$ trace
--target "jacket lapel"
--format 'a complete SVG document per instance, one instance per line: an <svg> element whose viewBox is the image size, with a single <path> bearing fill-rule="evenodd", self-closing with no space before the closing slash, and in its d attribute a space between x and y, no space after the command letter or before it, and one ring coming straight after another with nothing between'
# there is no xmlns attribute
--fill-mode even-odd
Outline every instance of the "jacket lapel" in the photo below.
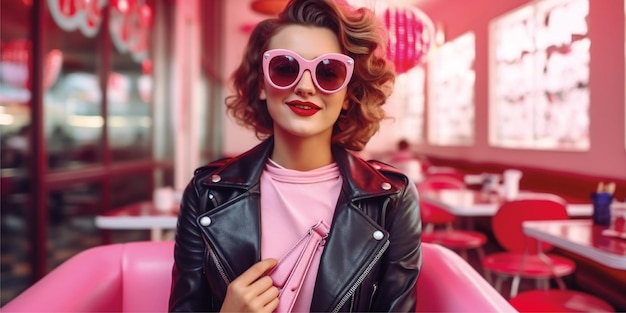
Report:
<svg viewBox="0 0 626 313"><path fill-rule="evenodd" d="M201 225L204 218L209 218L210 225L201 229L210 242L211 257L216 257L215 261L223 270L228 282L232 281L256 262L260 260L260 218L259 214L260 198L258 192L247 192L199 216L197 220Z"/></svg>
<svg viewBox="0 0 626 313"><path fill-rule="evenodd" d="M211 253L215 253L229 280L237 277L255 263L259 261L261 252L260 245L261 226L260 221L260 190L259 185L260 177L273 146L273 140L266 140L250 150L225 162L223 166L202 182L211 190L218 193L223 190L230 192L234 189L240 191L238 195L199 216L197 220L200 225L203 217L210 217L211 227L200 227L216 250Z"/></svg>

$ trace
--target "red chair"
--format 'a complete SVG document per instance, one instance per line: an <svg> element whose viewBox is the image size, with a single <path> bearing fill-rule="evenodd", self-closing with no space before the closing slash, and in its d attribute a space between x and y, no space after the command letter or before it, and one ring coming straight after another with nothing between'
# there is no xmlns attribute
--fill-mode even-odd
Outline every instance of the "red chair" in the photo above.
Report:
<svg viewBox="0 0 626 313"><path fill-rule="evenodd" d="M592 295L568 289L561 278L575 272L575 263L567 258L547 253L553 248L523 234L522 222L530 220L559 220L568 219L565 201L557 196L546 194L538 194L530 198L523 198L503 203L492 219L492 228L495 238L505 251L486 256L483 260L483 267L488 278L493 273L497 274L498 278L495 285L496 290L500 291L503 277L513 277L509 301L519 312L614 312L612 306L605 301ZM518 294L519 282L523 279L535 279L540 289L525 291ZM560 289L549 289L549 282L553 277L556 281Z"/></svg>
<svg viewBox="0 0 626 313"><path fill-rule="evenodd" d="M467 189L464 181L457 177L448 175L429 175L425 177L423 181L417 184L417 190L421 193L435 192L444 189Z"/></svg>
<svg viewBox="0 0 626 313"><path fill-rule="evenodd" d="M455 215L449 212L438 203L434 201L429 200L427 196L428 192L434 192L445 189L465 189L465 184L458 179L448 176L429 176L417 186L418 190L422 196L420 199L420 207L423 226L422 241L426 242L439 244L457 252L466 260L468 260L467 252L475 249L481 261L484 256L484 252L482 248L487 241L486 235L476 231L455 229L453 226L457 219Z"/></svg>
<svg viewBox="0 0 626 313"><path fill-rule="evenodd" d="M535 239L526 236L523 232L522 223L529 220L560 220L569 218L564 200L556 196L544 195L531 199L522 199L505 202L500 207L492 219L492 231L498 243L506 251L487 255L482 262L486 277L490 279L492 274L496 274L495 288L500 291L503 279L512 278L510 297L514 297L518 293L520 279L535 279L538 285L547 289L549 280L554 278L561 289L565 289L565 285L561 278L573 273L575 269L575 263L567 258L546 253L553 248L546 244L539 245Z"/></svg>
<svg viewBox="0 0 626 313"><path fill-rule="evenodd" d="M0 312L167 312L172 272L174 241L153 242L134 242L101 246L86 250L69 259L2 307ZM422 243L423 261L417 285L417 312L513 312L516 310L466 262L453 252L441 246Z"/></svg>

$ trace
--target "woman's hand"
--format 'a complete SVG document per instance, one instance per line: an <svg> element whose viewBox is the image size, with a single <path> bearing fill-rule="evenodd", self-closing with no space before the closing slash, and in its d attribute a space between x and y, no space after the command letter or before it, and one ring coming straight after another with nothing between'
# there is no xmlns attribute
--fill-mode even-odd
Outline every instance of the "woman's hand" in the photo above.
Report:
<svg viewBox="0 0 626 313"><path fill-rule="evenodd" d="M273 286L273 281L267 274L277 263L277 259L266 259L256 263L229 284L224 302L220 312L273 312L277 307L279 302L278 297L279 292L277 288Z"/></svg>

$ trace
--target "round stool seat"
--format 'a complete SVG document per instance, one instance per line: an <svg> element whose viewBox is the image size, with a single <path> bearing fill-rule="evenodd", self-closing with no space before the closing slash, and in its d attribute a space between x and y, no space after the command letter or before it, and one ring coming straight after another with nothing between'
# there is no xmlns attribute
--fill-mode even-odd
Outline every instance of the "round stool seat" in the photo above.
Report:
<svg viewBox="0 0 626 313"><path fill-rule="evenodd" d="M544 255L550 258L551 265L545 260L538 255L526 255L522 253L494 253L483 258L483 267L495 273L511 275L521 275L527 277L541 278L560 277L568 275L574 272L575 268L575 263L570 259L550 254Z"/></svg>
<svg viewBox="0 0 626 313"><path fill-rule="evenodd" d="M615 312L613 307L605 301L592 295L581 292L570 290L565 290L551 289L549 290L535 290L522 292L509 300L511 305L520 312Z"/></svg>
<svg viewBox="0 0 626 313"><path fill-rule="evenodd" d="M423 242L436 243L452 249L474 249L483 246L487 240L486 236L482 233L462 230L439 230L431 232L424 232L422 235Z"/></svg>

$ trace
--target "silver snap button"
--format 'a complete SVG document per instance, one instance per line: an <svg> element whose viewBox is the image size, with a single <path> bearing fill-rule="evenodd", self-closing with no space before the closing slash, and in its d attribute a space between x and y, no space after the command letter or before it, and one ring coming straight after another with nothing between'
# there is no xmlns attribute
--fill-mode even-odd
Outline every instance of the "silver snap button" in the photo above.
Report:
<svg viewBox="0 0 626 313"><path fill-rule="evenodd" d="M209 194L208 198L211 199L215 198L214 197L214 195L213 194Z"/></svg>
<svg viewBox="0 0 626 313"><path fill-rule="evenodd" d="M205 217L207 216L200 218L200 224L203 226L208 226L210 225L212 221L210 217Z"/></svg>
<svg viewBox="0 0 626 313"><path fill-rule="evenodd" d="M376 240L382 240L384 236L382 232L380 231L375 231L373 234L373 238Z"/></svg>
<svg viewBox="0 0 626 313"><path fill-rule="evenodd" d="M216 174L214 174L214 176L213 174L211 178L212 182L218 183L217 182L221 181L221 176Z"/></svg>
<svg viewBox="0 0 626 313"><path fill-rule="evenodd" d="M391 184L387 182L381 184L381 188L384 190L390 190L391 188Z"/></svg>

